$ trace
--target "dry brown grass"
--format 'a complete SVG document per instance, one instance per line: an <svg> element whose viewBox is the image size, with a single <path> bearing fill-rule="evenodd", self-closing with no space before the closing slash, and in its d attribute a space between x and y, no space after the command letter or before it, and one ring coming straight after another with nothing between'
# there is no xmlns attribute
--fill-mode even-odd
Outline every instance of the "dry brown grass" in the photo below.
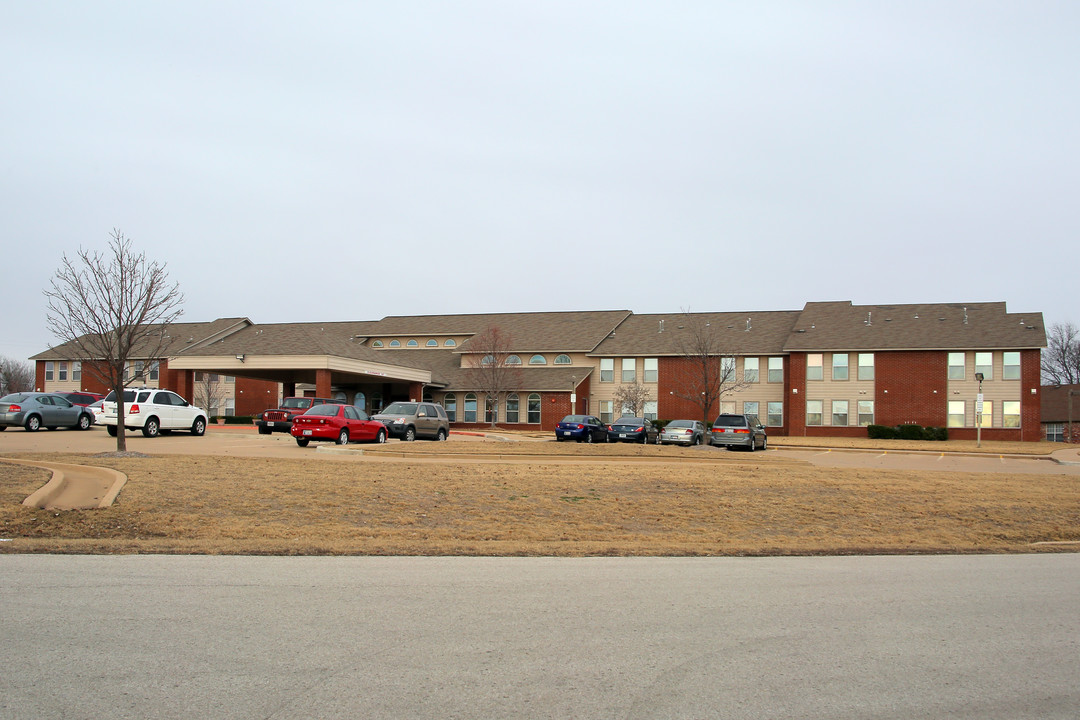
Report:
<svg viewBox="0 0 1080 720"><path fill-rule="evenodd" d="M890 472L817 468L769 455L749 455L702 448L663 448L702 462L571 462L525 458L474 463L452 458L377 461L368 446L363 457L312 456L309 460L184 456L126 458L50 455L52 461L107 465L127 474L130 479L113 508L62 512L24 508L18 503L48 478L43 470L0 463L0 539L0 552L475 555L699 555L954 552L1029 552L1034 542L1080 540L1080 482L1068 476ZM548 446L547 451L597 458L619 450L649 458L657 448L620 446ZM415 443L408 449L419 454L453 450L453 443ZM484 445L502 450L519 444ZM388 453L400 446L375 449Z"/></svg>

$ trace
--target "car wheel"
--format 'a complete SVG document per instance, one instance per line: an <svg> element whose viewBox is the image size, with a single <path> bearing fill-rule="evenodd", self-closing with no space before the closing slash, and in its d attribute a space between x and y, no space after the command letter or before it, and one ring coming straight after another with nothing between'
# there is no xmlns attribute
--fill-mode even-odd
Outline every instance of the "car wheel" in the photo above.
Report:
<svg viewBox="0 0 1080 720"><path fill-rule="evenodd" d="M437 442L441 442L447 440L447 435L444 430L440 428L437 433L435 439Z"/></svg>
<svg viewBox="0 0 1080 720"><path fill-rule="evenodd" d="M193 423L191 430L192 435L197 436L204 436L206 427L206 422L204 418L198 417Z"/></svg>
<svg viewBox="0 0 1080 720"><path fill-rule="evenodd" d="M384 444L387 438L385 430L379 430L376 437L375 442L379 444Z"/></svg>
<svg viewBox="0 0 1080 720"><path fill-rule="evenodd" d="M648 438L647 433L643 433L642 439L641 440L641 444L647 444L648 440Z"/></svg>
<svg viewBox="0 0 1080 720"><path fill-rule="evenodd" d="M25 429L30 432L37 432L41 427L41 420L39 416L35 415L30 415L25 422Z"/></svg>
<svg viewBox="0 0 1080 720"><path fill-rule="evenodd" d="M590 444L594 443L593 442L593 437L591 432L586 433L586 442Z"/></svg>
<svg viewBox="0 0 1080 720"><path fill-rule="evenodd" d="M263 426L259 426L258 429L259 434L272 434L272 430Z"/></svg>
<svg viewBox="0 0 1080 720"><path fill-rule="evenodd" d="M307 447L309 443L309 439L305 438L296 438L296 441L299 447Z"/></svg>
<svg viewBox="0 0 1080 720"><path fill-rule="evenodd" d="M661 443L659 434L657 434L655 442L656 445L660 445Z"/></svg>
<svg viewBox="0 0 1080 720"><path fill-rule="evenodd" d="M767 436L763 437L761 449L763 450L767 450Z"/></svg>
<svg viewBox="0 0 1080 720"><path fill-rule="evenodd" d="M349 433L347 429L343 428L340 433L337 439L336 443L339 445L347 445L349 442Z"/></svg>
<svg viewBox="0 0 1080 720"><path fill-rule="evenodd" d="M153 438L158 436L160 429L158 418L150 417L142 429L143 437Z"/></svg>
<svg viewBox="0 0 1080 720"><path fill-rule="evenodd" d="M92 426L93 422L91 417L85 414L80 414L78 422L77 429L82 430L87 430Z"/></svg>
<svg viewBox="0 0 1080 720"><path fill-rule="evenodd" d="M403 438L406 442L410 442L415 441L416 437L416 432L414 427L408 427L405 432L404 438Z"/></svg>
<svg viewBox="0 0 1080 720"><path fill-rule="evenodd" d="M106 428L108 434L113 437L116 437L118 433L117 426L113 425L107 425Z"/></svg>

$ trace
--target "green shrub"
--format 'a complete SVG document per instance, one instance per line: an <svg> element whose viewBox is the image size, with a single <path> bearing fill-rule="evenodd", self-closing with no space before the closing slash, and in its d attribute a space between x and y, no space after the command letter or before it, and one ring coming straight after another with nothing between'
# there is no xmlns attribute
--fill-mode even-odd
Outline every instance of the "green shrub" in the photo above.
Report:
<svg viewBox="0 0 1080 720"><path fill-rule="evenodd" d="M897 431L896 428L890 426L876 425L867 425L867 436L871 439L896 439L897 435Z"/></svg>
<svg viewBox="0 0 1080 720"><path fill-rule="evenodd" d="M924 429L921 425L915 424L904 424L897 427L897 438L905 440L922 440L927 439Z"/></svg>

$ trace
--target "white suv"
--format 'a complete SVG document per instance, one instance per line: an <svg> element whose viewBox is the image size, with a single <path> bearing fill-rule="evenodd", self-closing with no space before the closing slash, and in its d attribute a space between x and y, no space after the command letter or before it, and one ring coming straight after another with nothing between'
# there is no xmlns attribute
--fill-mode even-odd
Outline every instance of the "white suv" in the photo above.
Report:
<svg viewBox="0 0 1080 720"><path fill-rule="evenodd" d="M206 429L207 415L205 411L188 403L173 391L153 388L126 388L122 394L125 406L124 423L126 430L141 430L145 437L152 437L174 430L190 431L193 435L202 436ZM101 422L111 436L117 436L117 410L115 392L110 392L103 401L103 416Z"/></svg>

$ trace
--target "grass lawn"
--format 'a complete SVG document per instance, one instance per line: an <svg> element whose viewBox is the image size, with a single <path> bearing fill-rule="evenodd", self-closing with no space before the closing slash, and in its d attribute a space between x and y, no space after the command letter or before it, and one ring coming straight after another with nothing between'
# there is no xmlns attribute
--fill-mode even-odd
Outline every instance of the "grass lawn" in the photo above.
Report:
<svg viewBox="0 0 1080 720"><path fill-rule="evenodd" d="M1032 543L1080 540L1080 482L1071 476L904 472L817 468L770 453L753 455L707 449L537 443L450 443L368 446L350 458L314 452L309 460L196 456L117 458L80 455L29 456L63 462L104 465L125 472L130 479L113 507L89 511L53 511L24 508L20 502L48 479L47 471L0 462L0 552L471 555L724 555L1023 552L1080 548ZM479 463L453 458L452 452L489 453L491 457ZM565 462L577 456L605 462ZM537 452L551 453L550 460L534 457Z"/></svg>

